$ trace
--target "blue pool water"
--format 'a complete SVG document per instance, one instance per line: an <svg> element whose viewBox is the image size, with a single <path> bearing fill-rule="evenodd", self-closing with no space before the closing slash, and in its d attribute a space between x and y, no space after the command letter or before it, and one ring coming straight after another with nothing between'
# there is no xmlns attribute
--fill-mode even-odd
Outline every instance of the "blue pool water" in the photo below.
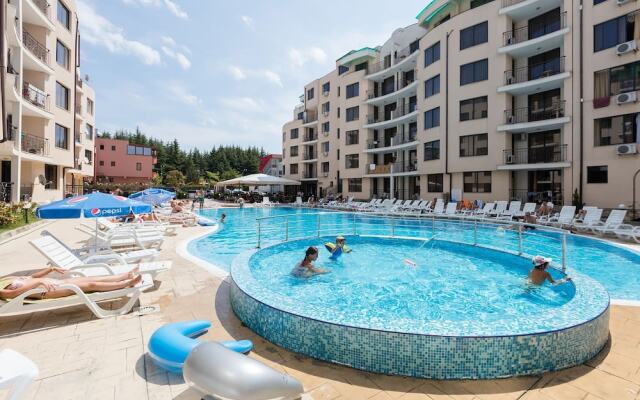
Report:
<svg viewBox="0 0 640 400"><path fill-rule="evenodd" d="M292 215L288 222L289 239L313 236L317 233L317 210L285 208L207 209L201 213L206 217L215 218L224 212L227 216L226 222L219 232L191 242L187 248L192 254L228 271L232 261L241 252L255 247L257 243L257 225L256 218L281 215ZM640 254L594 239L572 235L567 240L568 256L567 263L571 269L585 274L598 281L607 289L613 299L630 300L640 300ZM473 230L454 221L436 221L435 227L431 220L398 222L392 228L387 224L382 224L380 218L372 216L359 216L356 225L357 234L406 236L430 238L435 229L435 238L469 243L474 241ZM561 247L556 232L525 232L523 239L523 252L527 254L541 253L552 256L558 262L561 257ZM501 232L490 226L478 227L477 243L486 247L517 249L518 235L512 231ZM329 213L321 218L321 235L353 234L353 215L339 213ZM282 242L285 238L284 219L264 220L261 226L261 246ZM292 268L291 260L282 260L275 264L284 270Z"/></svg>

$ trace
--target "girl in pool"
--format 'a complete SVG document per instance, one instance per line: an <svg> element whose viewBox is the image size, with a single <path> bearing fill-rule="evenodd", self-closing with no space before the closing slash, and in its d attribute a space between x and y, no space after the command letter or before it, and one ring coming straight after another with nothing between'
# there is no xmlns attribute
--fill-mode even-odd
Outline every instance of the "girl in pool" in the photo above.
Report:
<svg viewBox="0 0 640 400"><path fill-rule="evenodd" d="M534 267L529 273L528 278L530 283L536 285L542 285L545 281L549 281L551 284L556 285L564 283L570 281L571 277L567 277L556 282L552 277L550 273L546 271L552 259L537 255L532 259Z"/></svg>
<svg viewBox="0 0 640 400"><path fill-rule="evenodd" d="M296 266L292 271L292 275L302 278L306 278L310 277L314 275L327 273L330 271L320 268L316 267L313 263L318 257L318 250L315 246L311 246L306 250L304 259L299 263Z"/></svg>
<svg viewBox="0 0 640 400"><path fill-rule="evenodd" d="M330 260L336 260L344 253L348 253L352 250L346 246L346 239L342 236L337 236L335 244L331 243L324 244L325 246L331 253Z"/></svg>

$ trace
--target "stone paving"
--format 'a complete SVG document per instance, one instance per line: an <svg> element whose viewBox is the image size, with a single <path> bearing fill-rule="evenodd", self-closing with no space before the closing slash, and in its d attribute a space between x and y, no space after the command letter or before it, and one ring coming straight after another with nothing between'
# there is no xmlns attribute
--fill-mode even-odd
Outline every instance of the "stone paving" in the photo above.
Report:
<svg viewBox="0 0 640 400"><path fill-rule="evenodd" d="M145 353L148 339L155 329L168 322L192 319L207 319L213 321L213 328L201 339L208 340L251 339L256 347L250 356L298 378L304 385L306 392L302 399L401 399L405 400L452 399L469 400L550 399L619 399L640 400L640 307L613 306L610 325L611 341L601 353L584 365L557 372L536 376L484 381L441 381L387 376L360 371L319 361L284 350L262 339L241 324L230 308L228 282L179 256L175 251L179 242L206 233L207 227L179 228L177 236L166 238L161 258L173 260L173 270L159 276L156 288L142 295L140 305L156 305L161 311L140 316L135 312L121 317L98 320L83 306L25 316L0 318L0 347L10 347L30 357L40 368L40 376L28 393L26 399L199 399L198 394L189 388L180 377L158 369ZM28 240L37 237L42 229L47 229L71 245L80 245L85 236L72 228L79 221L56 221L0 246L0 275L44 267L46 259L28 244Z"/></svg>

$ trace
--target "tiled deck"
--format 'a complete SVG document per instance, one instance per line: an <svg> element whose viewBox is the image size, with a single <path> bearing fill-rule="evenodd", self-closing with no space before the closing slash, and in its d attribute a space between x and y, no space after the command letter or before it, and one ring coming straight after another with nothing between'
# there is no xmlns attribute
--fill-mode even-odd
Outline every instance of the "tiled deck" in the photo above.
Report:
<svg viewBox="0 0 640 400"><path fill-rule="evenodd" d="M253 340L256 349L249 355L297 378L306 386L305 399L395 399L414 400L437 399L563 399L631 399L640 400L640 307L612 306L610 344L596 357L582 366L540 376L484 381L440 381L384 376L321 362L286 351L263 340L241 325L230 308L227 283L176 254L176 246L181 241L204 232L205 228L180 228L178 237L168 237L163 247L162 258L174 260L172 271L159 276L158 288L141 295L141 305L158 305L161 312L140 316L134 314L99 321L85 308L81 307L20 317L0 318L0 347L10 347L30 357L40 367L40 377L30 390L29 399L199 399L198 394L188 388L181 377L159 370L145 354L147 340L153 331L166 322L190 319L208 319L213 321L213 327L202 339L209 340L240 338ZM39 235L38 230L0 246L0 275L45 266L45 260L27 241ZM71 245L86 237L72 228L79 221L57 221L44 227Z"/></svg>

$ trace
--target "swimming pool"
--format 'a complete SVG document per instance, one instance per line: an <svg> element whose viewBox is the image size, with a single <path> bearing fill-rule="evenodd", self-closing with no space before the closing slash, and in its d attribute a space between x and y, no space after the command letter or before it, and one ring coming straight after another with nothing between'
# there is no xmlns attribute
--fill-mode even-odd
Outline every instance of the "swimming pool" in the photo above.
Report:
<svg viewBox="0 0 640 400"><path fill-rule="evenodd" d="M244 251L255 247L257 243L257 217L294 215L287 224L290 238L310 237L316 235L317 210L275 207L271 208L227 208L201 211L205 217L215 218L224 212L227 216L225 224L218 232L190 242L187 247L190 253L228 272L233 258ZM601 283L608 291L612 299L640 301L640 254L596 239L574 235L569 235L567 241L567 262L571 269L587 275ZM437 239L465 242L473 241L473 232L454 221L437 221L435 226L428 220L419 223L398 221L393 229L393 235L430 238L434 228ZM523 251L528 254L536 254L543 249L557 261L561 259L561 249L558 245L558 234L551 232L523 234ZM477 238L478 244L489 247L513 249L517 247L518 235L513 231L500 232L493 226L479 227ZM321 234L352 234L352 218L350 214L328 212L322 219ZM263 246L284 241L284 219L278 218L261 225L261 240ZM383 218L372 216L358 217L357 234L388 235L392 233L388 225L382 223Z"/></svg>
<svg viewBox="0 0 640 400"><path fill-rule="evenodd" d="M533 374L577 365L593 357L607 342L609 297L605 289L589 277L574 272L573 281L559 286L530 287L524 280L531 265L529 259L504 252L436 239L431 241L377 237L347 236L348 245L354 250L335 261L330 260L322 244L333 237L295 240L245 252L234 259L231 270L232 281L231 302L235 313L250 328L273 343L309 356L374 372L441 379L488 378ZM309 245L321 248L321 255L316 264L329 269L330 273L306 279L294 278L289 272ZM564 276L558 271L551 271L556 279Z"/></svg>

